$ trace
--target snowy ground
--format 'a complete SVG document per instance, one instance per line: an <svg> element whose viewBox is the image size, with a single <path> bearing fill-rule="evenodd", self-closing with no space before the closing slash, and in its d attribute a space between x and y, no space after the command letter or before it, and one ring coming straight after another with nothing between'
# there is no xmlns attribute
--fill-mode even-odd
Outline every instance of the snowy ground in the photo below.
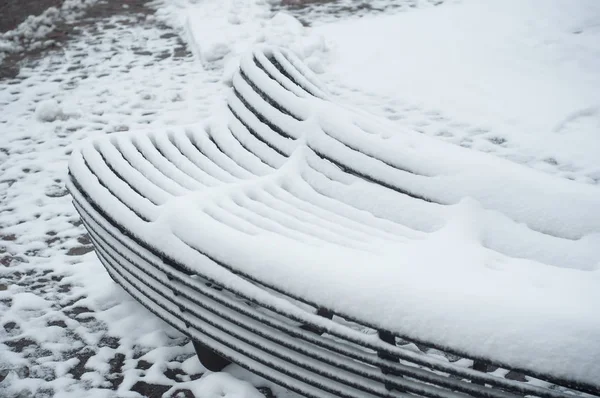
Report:
<svg viewBox="0 0 600 398"><path fill-rule="evenodd" d="M287 0L289 15L275 14L282 6L275 1L165 0L157 13L131 13L102 18L81 26L72 40L40 60L25 65L16 79L0 80L0 397L111 397L115 396L248 397L261 396L261 392L238 380L248 380L266 395L293 396L235 367L228 369L238 379L216 374L194 382L206 372L197 361L190 342L128 297L103 271L65 191L66 163L72 146L85 137L123 131L196 123L210 115L211 107L224 97L228 75L240 53L256 42L268 42L293 48L316 71L341 101L389 118L392 122L453 143L491 153L579 183L597 185L600 181L600 109L600 7L591 0L572 3L567 0L487 1L438 2L422 0L340 1L304 7Z"/></svg>

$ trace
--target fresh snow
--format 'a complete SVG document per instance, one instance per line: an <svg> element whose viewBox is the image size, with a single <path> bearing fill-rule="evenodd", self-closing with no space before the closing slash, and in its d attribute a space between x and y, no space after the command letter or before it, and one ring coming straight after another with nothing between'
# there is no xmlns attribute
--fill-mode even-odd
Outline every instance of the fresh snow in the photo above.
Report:
<svg viewBox="0 0 600 398"><path fill-rule="evenodd" d="M600 3L590 0L573 2L568 0L482 0L426 9L417 12L371 17L321 26L314 30L324 36L331 50L329 71L341 82L364 90L385 94L446 117L478 125L482 131L471 131L470 136L486 135L500 144L505 143L546 158L548 163L559 163L582 172L588 182L597 181L600 176L598 157L600 146L598 131L600 124L600 28ZM427 133L441 135L447 134L441 126L422 126Z"/></svg>
<svg viewBox="0 0 600 398"><path fill-rule="evenodd" d="M147 311L112 281L95 256L65 189L67 162L73 148L82 138L129 130L162 129L179 124L197 123L209 116L211 104L221 96L226 87L220 83L221 72L207 70L194 58L180 49L184 46L172 29L162 28L154 16L114 16L82 28L82 33L66 45L60 53L47 56L36 63L24 65L16 79L0 82L0 396L10 398L21 396L68 398L144 397L144 383L166 391L178 382L190 382L206 371L199 363L189 340ZM254 386L264 386L268 383L238 369L235 377L251 379ZM271 386L279 397L286 393ZM174 388L174 395L182 392ZM210 383L215 387L219 380Z"/></svg>
<svg viewBox="0 0 600 398"><path fill-rule="evenodd" d="M83 237L83 229L65 191L67 157L82 138L132 130L163 130L205 121L223 101L241 55L257 44L276 44L292 49L326 84L337 102L389 118L392 145L381 150L387 156L402 146L399 132L414 131L539 170L548 175L530 180L549 182L539 187L577 199L597 197L600 172L598 129L600 124L600 39L598 3L591 0L481 0L455 1L436 7L424 1L411 12L335 20L326 14L308 14L319 19L313 29L298 23L303 11L272 13L264 1L164 0L155 16L133 22L116 17L98 32L88 32L64 48L64 56L49 56L33 67L25 67L13 83L0 82L0 260L4 266L0 274L0 395L11 396L28 391L34 396L79 397L141 396L131 390L138 381L169 386L174 395L180 386L207 398L226 396L255 397L255 388L220 374L190 380L203 372L188 341L129 297L107 275ZM389 210L401 222L428 222L396 248L379 244L391 232L408 234L363 212L360 216L377 226L356 234L378 231L363 247L379 249L378 254L356 250L334 250L334 245L321 247L310 257L320 262L306 265L306 248L269 234L268 243L228 229L205 216L206 223L241 244L226 252L228 242L218 241L219 255L235 257L245 250L248 270L275 270L269 276L274 281L314 296L325 265L337 276L335 295L326 290L317 292L322 300L336 307L345 296L359 309L381 291L397 292L396 301L375 304L378 321L412 333L422 332L421 337L469 345L488 332L480 347L510 362L521 361L544 368L546 358L565 354L565 368L594 383L598 378L597 349L599 272L597 211L577 206L553 219L542 213L530 222L548 225L564 217L573 220L559 228L572 240L540 237L530 246L531 230L482 205L482 198L461 200L443 211L426 208L409 215L390 196L358 184L354 191L342 192L363 206L376 197L372 212ZM32 39L43 38L57 11L49 11L42 25L32 20L0 39L0 51L20 51ZM172 25L190 47L194 57L173 57L177 38L162 37L155 20ZM270 386L278 397L293 396L233 366L226 370L256 386ZM521 208L520 190L497 189L514 211L534 215ZM481 168L499 167L498 173L530 174L508 163L482 159ZM511 322L503 323L504 346L496 338L497 315L511 312ZM121 382L112 393L112 364L122 354ZM164 375L167 370L182 370L181 386ZM463 167L457 151L458 155L448 166L451 172ZM206 205L227 199L217 190ZM20 340L34 342L20 351L12 348ZM301 195L307 188L292 179L291 186ZM510 262L481 245L512 255ZM473 167L472 186L476 189L479 167ZM446 308L461 308L460 322ZM431 152L441 147L433 141L422 150ZM289 273L273 265L290 261ZM302 156L295 156L293 167L303 167ZM77 367L89 352L85 372ZM173 219L184 218L170 204ZM372 273L364 273L364 264L373 264ZM334 190L322 181L313 181L325 189ZM186 219L173 228L184 231ZM429 321L417 316L420 312L430 314ZM148 361L150 368L140 369L141 361ZM376 272L385 272L387 278L375 278ZM457 272L469 277L455 281ZM477 318L471 329L462 326ZM263 247L261 258L251 255ZM451 183L443 190L453 195ZM494 304L499 312L485 311ZM411 259L419 257L420 270ZM546 350L538 357L529 353Z"/></svg>
<svg viewBox="0 0 600 398"><path fill-rule="evenodd" d="M42 101L37 105L35 112L36 117L39 121L44 122L52 122L56 120L62 113L60 106L56 100L51 99Z"/></svg>
<svg viewBox="0 0 600 398"><path fill-rule="evenodd" d="M179 20L185 27L184 37L191 43L193 51L204 64L211 68L221 66L225 68L225 80L237 66L237 61L239 57L254 45L265 43L289 48L316 69L321 69L320 62L326 49L322 36L312 34L310 29L305 28L296 18L285 12L279 12L272 15L267 6L259 1L226 0L222 1L209 0L201 3L194 7L185 8L183 12L168 6L158 13L164 17Z"/></svg>
<svg viewBox="0 0 600 398"><path fill-rule="evenodd" d="M271 139L275 142L287 141L289 160L282 156L274 170L254 159L241 145L227 144L227 129L235 120L218 112L207 127L220 147L227 147L227 157L213 147L202 128L185 129L213 162L237 177L234 181L217 179L206 185L173 168L149 176L146 184L140 181L137 189L155 197L159 205L139 200L138 194L116 178L101 164L98 149L108 157L115 142L122 149L135 143L146 159L155 163L165 162L150 142L160 143L161 131L145 136L135 133L96 140L94 145L86 145L71 158L70 168L80 185L132 233L178 261L198 269L199 273L252 295L261 293L198 253L204 253L268 285L280 287L294 296L308 297L327 308L377 326L481 356L559 376L593 383L600 371L594 331L600 330L597 314L599 300L600 219L595 211L600 205L597 187L557 178L496 157L442 142L414 131L391 128L350 108L346 109L317 98L298 98L253 69L252 55L243 57L240 64L245 74L259 80L255 84L272 97L280 96L288 110L304 117L299 121L271 111L269 118L297 140ZM415 200L344 173L316 157L308 147L359 171L433 201ZM321 209L337 209L308 221L298 208L273 197L289 194ZM115 156L110 162L123 173L132 166L143 171L148 160L124 150L127 163ZM355 152L332 138L396 164L398 169ZM250 90L237 73L233 78L235 88L251 99ZM346 219L362 222L347 232L338 220L342 208ZM85 157L103 183L97 183L84 166ZM266 103L256 97L251 106L266 112ZM163 187L169 194L151 194L148 187ZM265 146L256 152L262 158L272 150ZM230 213L239 218L232 223L222 222ZM358 228L373 229L368 235ZM172 130L176 136L186 132ZM381 219L389 220L384 228Z"/></svg>
<svg viewBox="0 0 600 398"><path fill-rule="evenodd" d="M189 386L192 392L196 398L213 398L217 397L224 398L263 398L264 396L249 383L245 381L238 380L228 373L209 373L196 382L180 383L177 388Z"/></svg>

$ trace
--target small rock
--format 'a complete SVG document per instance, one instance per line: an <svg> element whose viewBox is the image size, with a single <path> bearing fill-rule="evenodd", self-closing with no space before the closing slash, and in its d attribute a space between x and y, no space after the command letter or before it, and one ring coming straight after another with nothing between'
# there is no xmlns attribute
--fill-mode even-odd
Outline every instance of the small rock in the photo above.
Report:
<svg viewBox="0 0 600 398"><path fill-rule="evenodd" d="M76 247L69 249L66 255L71 256L80 256L90 252L93 250L93 246L79 246L81 247Z"/></svg>
<svg viewBox="0 0 600 398"><path fill-rule="evenodd" d="M48 187L45 192L46 196L50 197L55 198L66 196L68 192L63 186L53 185L49 187Z"/></svg>
<svg viewBox="0 0 600 398"><path fill-rule="evenodd" d="M0 234L0 240L7 241L15 241L16 239L16 235L14 234Z"/></svg>

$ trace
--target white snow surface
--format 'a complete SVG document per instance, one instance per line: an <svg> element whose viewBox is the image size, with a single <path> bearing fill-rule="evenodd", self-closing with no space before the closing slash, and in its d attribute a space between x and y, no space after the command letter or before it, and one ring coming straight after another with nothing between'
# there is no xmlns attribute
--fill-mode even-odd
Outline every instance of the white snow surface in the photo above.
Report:
<svg viewBox="0 0 600 398"><path fill-rule="evenodd" d="M201 396L256 397L254 388L223 375L210 375L193 382L188 376L204 372L186 339L131 299L108 276L93 253L79 254L83 229L64 189L68 154L82 138L129 130L158 130L200 122L213 114L214 104L222 102L240 55L259 42L292 48L326 83L336 101L389 118L392 141L413 140L396 132L414 131L542 171L549 176L531 178L568 197L597 199L600 178L599 113L600 36L597 1L469 0L392 15L334 22L314 28L303 27L289 14L272 15L264 2L164 0L156 17L176 28L190 45L195 57L156 60L129 50L140 45L152 52L177 46L148 21L116 30L107 27L93 50L84 39L65 48L65 59L47 58L34 68L24 68L16 84L0 84L0 261L10 266L0 270L0 326L15 322L19 329L0 329L0 371L9 371L0 388L6 397L28 391L43 397L49 389L57 397L89 397L142 396L130 389L138 381L167 385L176 393L178 384L163 374L166 369L183 369L183 385ZM311 248L310 260L306 247L270 234L267 241L231 230L198 212L198 203L175 202L168 207L174 221L184 217L175 207L180 204L222 233L212 236L193 226L182 233L196 232L218 248L216 255L233 260L246 253L247 269L267 276L277 283L336 306L354 302L357 313L380 291L397 292L395 301L371 303L377 322L468 349L477 341L482 352L497 354L499 358L596 383L600 376L598 336L600 332L597 210L577 207L553 219L544 214L528 222L551 224L563 216L573 221L559 227L571 240L538 237L531 248L531 230L482 205L481 199L466 198L444 209L424 208L411 220L394 198L358 183L343 195L354 195L361 206L376 198L370 212L387 211L403 223L426 221L396 247L380 245L377 234L363 246L370 250L336 250L334 245ZM110 390L110 360L117 354L124 354L123 381L114 392ZM96 346L83 376L75 378L71 373L80 361L71 352ZM482 160L482 168L501 168L497 173L531 175L525 169L497 160ZM333 290L314 291L325 266L336 276ZM42 28L2 38L2 51L17 49L18 35L37 37ZM205 207L225 198L226 190L195 196ZM268 384L233 366L227 370L259 387ZM38 344L19 353L8 344L24 337ZM503 192L518 211L520 189ZM63 280L34 288L34 279L46 276ZM275 178L303 166L299 150L292 166ZM119 339L117 348L101 345L106 335ZM139 360L148 360L152 367L142 372L137 366ZM34 347L50 350L37 362ZM495 249L512 256L502 256L481 244L495 243ZM449 168L461 169L460 151ZM498 314L511 316L498 329ZM83 306L90 311L79 315L68 312ZM278 397L294 395L272 386ZM74 63L74 54L86 54L81 64ZM188 219L172 225L184 231ZM475 190L479 167L471 175ZM68 327L48 326L59 319ZM388 155L401 145L380 150ZM442 147L432 141L428 153ZM275 265L284 263L292 266L287 271ZM290 180L299 192L306 188ZM244 193L246 186L229 190Z"/></svg>
<svg viewBox="0 0 600 398"><path fill-rule="evenodd" d="M250 158L242 146L229 145L227 152L234 161L227 169L240 180L213 181L206 186L186 176L168 173L179 184L172 194L157 196L160 206L137 201L135 192L112 178L108 169L94 168L97 175L122 199L116 200L85 171L83 157L94 163L98 147L108 156L113 140L107 137L73 155L70 168L86 192L100 202L112 216L140 238L181 262L197 268L200 273L245 292L249 288L196 251L206 254L258 280L370 324L475 355L491 358L515 366L593 383L600 371L595 343L600 321L596 316L600 299L600 219L595 209L600 208L598 187L561 179L489 155L445 143L410 130L398 130L356 111L316 98L298 98L288 92L285 105L304 118L301 122L272 113L270 117L296 139L289 158L273 171ZM304 213L269 196L285 195L284 187L318 209L343 209L346 220L361 220L348 232L335 212L307 221ZM430 200L434 203L411 198L343 173L315 157L313 149L346 165ZM217 113L210 126L213 139L226 146L227 129L235 120ZM136 133L119 137L121 149L134 140L149 160L160 161L149 149L151 140ZM335 137L354 147L414 172L409 174L355 152L335 141ZM216 164L224 164L215 151L211 153L206 133L198 127L192 134ZM270 95L285 98L284 90L257 75L258 86ZM240 64L247 75L254 75L251 53ZM142 157L127 156L137 169L144 169ZM163 186L170 180L156 173L152 180ZM240 218L236 222L224 222L228 212ZM268 156L268 147L256 151L260 158ZM242 91L242 81L237 74L232 81ZM134 208L152 223L137 217L128 207ZM160 142L160 131L151 135L153 142ZM260 109L260 99L252 103ZM175 137L184 132L173 130Z"/></svg>
<svg viewBox="0 0 600 398"><path fill-rule="evenodd" d="M324 36L331 50L329 71L343 82L365 90L391 94L423 107L494 130L498 136L521 147L533 149L560 163L572 163L598 177L600 109L600 24L600 3L593 0L573 1L565 0L483 0L469 1L390 16L378 16L320 26L314 30Z"/></svg>
<svg viewBox="0 0 600 398"><path fill-rule="evenodd" d="M177 387L184 387L189 383L190 389L196 398L213 398L217 397L228 398L263 398L264 396L249 383L238 379L227 373L220 372L207 374L196 382L182 383Z"/></svg>
<svg viewBox="0 0 600 398"><path fill-rule="evenodd" d="M194 52L208 67L224 66L226 71L224 78L230 77L230 72L236 68L240 55L257 44L264 43L286 47L291 49L316 71L322 71L320 61L327 50L322 36L312 34L311 30L304 27L297 19L285 12L271 13L267 5L260 1L228 0L221 1L209 0L194 6L184 7L184 12L172 7L166 7L158 12L163 18L174 19L185 26L184 36L189 41Z"/></svg>
<svg viewBox="0 0 600 398"><path fill-rule="evenodd" d="M35 112L36 117L39 121L44 122L52 122L62 115L62 110L59 105L57 101L51 99L42 101L37 105Z"/></svg>

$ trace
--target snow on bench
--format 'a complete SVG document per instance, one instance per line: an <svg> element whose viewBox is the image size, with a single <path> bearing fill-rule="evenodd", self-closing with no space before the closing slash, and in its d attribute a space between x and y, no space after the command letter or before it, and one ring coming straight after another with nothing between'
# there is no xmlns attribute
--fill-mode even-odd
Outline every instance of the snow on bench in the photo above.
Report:
<svg viewBox="0 0 600 398"><path fill-rule="evenodd" d="M569 396L575 390L600 395L600 272L600 193L597 188L562 180L491 156L447 144L411 131L399 131L374 117L336 103L308 69L288 51L262 47L243 57L224 110L205 125L144 133L119 133L86 142L71 158L69 188L101 261L115 281L154 313L195 340L198 345L294 391L313 397L398 397L410 394L432 397Z"/></svg>

